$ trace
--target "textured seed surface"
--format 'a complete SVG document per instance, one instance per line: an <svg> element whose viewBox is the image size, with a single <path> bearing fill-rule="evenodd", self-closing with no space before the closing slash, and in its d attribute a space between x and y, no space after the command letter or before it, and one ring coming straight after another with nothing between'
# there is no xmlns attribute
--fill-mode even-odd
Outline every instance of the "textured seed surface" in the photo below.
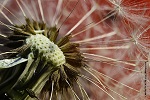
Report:
<svg viewBox="0 0 150 100"><path fill-rule="evenodd" d="M63 53L57 45L52 42L45 36L41 34L35 34L37 35L32 35L28 38L26 40L26 44L30 44L31 46L31 51L33 51L38 50L41 55L42 53L42 57L46 58L46 60L48 63L52 63L54 66L58 66L64 64L65 62L65 57Z"/></svg>

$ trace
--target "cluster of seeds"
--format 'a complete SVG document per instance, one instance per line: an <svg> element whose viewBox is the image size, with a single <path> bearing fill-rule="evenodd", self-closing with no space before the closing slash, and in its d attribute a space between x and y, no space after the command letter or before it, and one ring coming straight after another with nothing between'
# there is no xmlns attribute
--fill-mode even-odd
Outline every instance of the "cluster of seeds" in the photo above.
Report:
<svg viewBox="0 0 150 100"><path fill-rule="evenodd" d="M83 64L83 58L79 50L79 44L77 43L72 43L70 40L72 36L73 35L69 34L65 36L58 39L59 32L57 28L55 26L50 28L46 26L46 24L42 22L42 23L35 21L31 21L30 19L26 18L26 24L21 25L19 26L15 26L14 30L11 35L6 38L9 40L14 42L9 42L5 44L4 45L12 49L10 50L16 53L8 57L8 59L1 60L1 62L3 62L7 61L7 64L5 64L4 68L9 68L8 63L12 67L12 71L15 70L17 71L8 79L4 79L4 81L0 81L4 84L0 84L0 88L2 88L2 90L0 94L5 93L15 100L17 99L21 100L24 99L29 100L32 98L38 98L37 95L39 95L41 91L46 91L51 92L51 88L54 88L53 93L54 94L58 92L66 92L68 88L73 86L73 84L77 81L80 70L84 67ZM7 88L11 88L10 93L7 93ZM15 95L11 95L15 92L17 92L17 94ZM10 84L9 83L10 81L14 81ZM16 45L13 48L12 45ZM9 84L9 86L6 85ZM55 96L52 97L55 98ZM20 64L23 63L25 64ZM18 65L20 66L15 66ZM44 97L43 95L42 98Z"/></svg>
<svg viewBox="0 0 150 100"><path fill-rule="evenodd" d="M30 44L31 45L30 49L31 47L31 51L33 51L33 52L37 50L38 50L39 54L43 55L42 56L42 58L44 58L47 62L52 64L54 66L59 66L65 63L65 55L64 57L63 53L59 48L59 47L52 42L45 36L41 34L35 34L37 35L32 35L28 38L26 40L26 44Z"/></svg>

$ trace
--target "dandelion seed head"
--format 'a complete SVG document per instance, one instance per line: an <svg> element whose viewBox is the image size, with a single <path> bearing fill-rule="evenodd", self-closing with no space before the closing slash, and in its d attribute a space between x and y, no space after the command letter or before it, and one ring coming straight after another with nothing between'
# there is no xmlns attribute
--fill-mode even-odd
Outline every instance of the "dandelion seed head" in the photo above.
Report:
<svg viewBox="0 0 150 100"><path fill-rule="evenodd" d="M0 44L1 48L7 47L9 48L8 52L1 53L1 55L5 55L8 57L3 57L3 60L0 60L0 63L8 60L9 65L14 64L11 69L2 69L0 76L0 95L7 94L8 97L13 97L19 99L23 99L30 100L34 98L46 100L48 99L53 100L77 100L103 99L110 100L131 99L141 97L148 91L142 87L147 86L144 80L148 80L144 72L145 67L143 63L148 61L147 56L148 51L147 47L149 44L140 39L144 38L148 41L148 36L143 36L148 29L145 28L149 19L148 19L144 11L150 8L143 6L145 3L141 4L134 1L126 0L100 0L96 1L84 0L83 1L77 0L58 0L54 1L50 0L18 0L14 1L10 1L3 7L0 18L1 17L7 21L0 20L0 24L9 30L6 31L3 27L0 36L4 38L9 42ZM26 59L25 62L14 63L14 59L19 57ZM7 88L11 88L8 93ZM16 96L12 95L15 91ZM15 9L12 9L13 5ZM6 34L9 31L10 34Z"/></svg>
<svg viewBox="0 0 150 100"><path fill-rule="evenodd" d="M63 53L59 48L59 47L49 40L49 39L42 35L38 34L34 35L32 35L32 36L26 39L26 44L31 44L31 51L33 52L37 50L39 51L39 53L43 55L43 59L44 57L48 63L51 63L55 66L59 66L64 64L65 62L65 57Z"/></svg>

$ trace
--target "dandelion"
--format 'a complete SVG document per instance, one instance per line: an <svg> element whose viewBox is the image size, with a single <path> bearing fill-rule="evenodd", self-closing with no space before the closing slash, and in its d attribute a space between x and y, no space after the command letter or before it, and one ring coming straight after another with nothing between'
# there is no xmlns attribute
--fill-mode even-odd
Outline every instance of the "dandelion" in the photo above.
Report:
<svg viewBox="0 0 150 100"><path fill-rule="evenodd" d="M34 99L41 100L89 100L93 99L97 100L102 99L106 100L135 99L149 98L148 84L149 82L148 76L149 54L149 37L146 32L148 32L149 28L148 23L150 18L145 13L150 9L144 5L147 3L138 4L140 3L134 1L110 0L103 1L73 0L60 0L56 1L48 0L17 0L11 1L5 0L0 3L1 9L1 15L0 22L1 28L0 38L3 39L0 45L3 50L1 50L0 59L0 96L3 100L7 99L14 100L30 100Z"/></svg>

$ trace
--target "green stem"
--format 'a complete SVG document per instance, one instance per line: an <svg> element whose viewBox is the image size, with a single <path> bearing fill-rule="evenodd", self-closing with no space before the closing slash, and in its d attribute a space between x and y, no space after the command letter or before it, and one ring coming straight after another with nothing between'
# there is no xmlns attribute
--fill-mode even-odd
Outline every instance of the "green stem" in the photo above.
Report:
<svg viewBox="0 0 150 100"><path fill-rule="evenodd" d="M26 95L19 92L13 89L11 89L11 90L7 92L8 96L12 99L10 100L23 100L23 97L24 99L27 94Z"/></svg>
<svg viewBox="0 0 150 100"><path fill-rule="evenodd" d="M36 94L40 94L41 91L45 85L46 82L48 81L50 73L51 73L51 68L50 68L46 70L38 79L34 85L31 90ZM31 99L28 95L25 99L26 100L30 100Z"/></svg>

